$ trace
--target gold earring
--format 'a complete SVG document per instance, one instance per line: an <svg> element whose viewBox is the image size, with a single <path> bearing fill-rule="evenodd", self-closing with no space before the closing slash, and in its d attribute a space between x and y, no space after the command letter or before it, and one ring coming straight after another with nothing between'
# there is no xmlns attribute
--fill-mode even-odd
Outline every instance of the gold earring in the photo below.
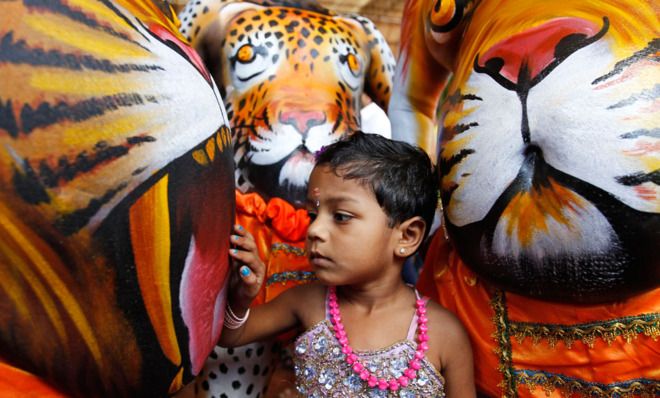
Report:
<svg viewBox="0 0 660 398"><path fill-rule="evenodd" d="M404 253L405 255L405 250L404 248L400 248L399 251L399 253L403 255Z"/></svg>

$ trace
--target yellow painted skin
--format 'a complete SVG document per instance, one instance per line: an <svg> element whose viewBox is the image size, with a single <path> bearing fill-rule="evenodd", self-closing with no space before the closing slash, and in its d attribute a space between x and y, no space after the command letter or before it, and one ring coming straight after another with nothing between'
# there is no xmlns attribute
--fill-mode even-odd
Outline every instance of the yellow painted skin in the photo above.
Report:
<svg viewBox="0 0 660 398"><path fill-rule="evenodd" d="M165 3L135 0L97 1L65 0L52 2L8 2L0 15L0 145L0 319L0 359L6 376L0 384L0 395L23 396L37 378L68 396L163 396L180 388L192 375L213 346L198 344L199 336L212 331L214 305L204 314L181 286L195 286L195 274L208 265L211 271L204 299L219 298L226 267L227 244L210 245L202 231L180 231L182 223L195 227L207 207L213 207L219 221L206 224L216 240L225 241L233 221L233 162L229 148L230 134L220 95L206 70L178 30L178 22ZM173 195L171 188L188 189L180 180L197 180L214 188L189 189L189 198ZM191 264L183 264L189 247L200 256ZM181 202L190 203L198 208L183 215ZM208 331L194 321L196 316L210 325ZM192 235L196 245L189 244Z"/></svg>

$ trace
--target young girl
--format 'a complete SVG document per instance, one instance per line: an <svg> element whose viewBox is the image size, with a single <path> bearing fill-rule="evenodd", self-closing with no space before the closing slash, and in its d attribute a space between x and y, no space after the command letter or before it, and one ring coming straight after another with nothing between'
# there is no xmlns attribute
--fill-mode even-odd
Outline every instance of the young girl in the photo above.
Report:
<svg viewBox="0 0 660 398"><path fill-rule="evenodd" d="M233 278L220 345L229 347L238 346L277 335L292 328L301 328L305 331L296 339L294 351L297 390L301 395L309 397L441 397L475 397L472 355L467 336L458 320L442 307L419 296L416 290L402 281L401 270L405 259L417 251L427 234L437 202L436 176L428 156L422 151L404 143L358 132L347 139L327 147L319 156L310 178L308 192L308 211L311 219L307 239L307 252L319 283L292 288L268 303L248 310L263 281L264 266L259 258L253 237L238 225L231 239L236 248L231 250L231 257L243 264Z"/></svg>

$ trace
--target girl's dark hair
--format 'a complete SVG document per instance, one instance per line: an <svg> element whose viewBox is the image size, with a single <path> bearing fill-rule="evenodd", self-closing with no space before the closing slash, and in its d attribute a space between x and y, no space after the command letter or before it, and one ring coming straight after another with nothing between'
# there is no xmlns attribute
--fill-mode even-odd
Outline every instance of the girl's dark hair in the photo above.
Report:
<svg viewBox="0 0 660 398"><path fill-rule="evenodd" d="M426 223L426 235L431 227L438 199L437 175L429 157L423 150L403 142L388 139L379 135L358 131L344 139L332 144L318 153L316 166L327 166L337 175L345 179L357 180L360 184L370 187L374 193L379 204L388 216L390 228L415 216L421 216Z"/></svg>

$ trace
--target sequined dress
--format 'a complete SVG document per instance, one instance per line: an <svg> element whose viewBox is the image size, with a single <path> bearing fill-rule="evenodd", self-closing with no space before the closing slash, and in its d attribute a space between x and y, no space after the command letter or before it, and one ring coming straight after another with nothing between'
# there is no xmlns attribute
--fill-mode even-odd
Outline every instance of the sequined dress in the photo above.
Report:
<svg viewBox="0 0 660 398"><path fill-rule="evenodd" d="M407 386L396 391L382 390L371 388L355 373L346 361L340 345L333 332L328 309L328 300L326 296L326 314L325 319L303 333L295 340L294 357L297 389L301 396L314 398L319 397L397 397L401 398L416 397L444 397L444 379L426 357L421 362L421 368L418 372L418 377ZM399 341L383 349L368 351L354 350L355 353L366 367L378 377L389 378L402 376L418 345L414 342L417 326L417 315L412 320L406 340Z"/></svg>

